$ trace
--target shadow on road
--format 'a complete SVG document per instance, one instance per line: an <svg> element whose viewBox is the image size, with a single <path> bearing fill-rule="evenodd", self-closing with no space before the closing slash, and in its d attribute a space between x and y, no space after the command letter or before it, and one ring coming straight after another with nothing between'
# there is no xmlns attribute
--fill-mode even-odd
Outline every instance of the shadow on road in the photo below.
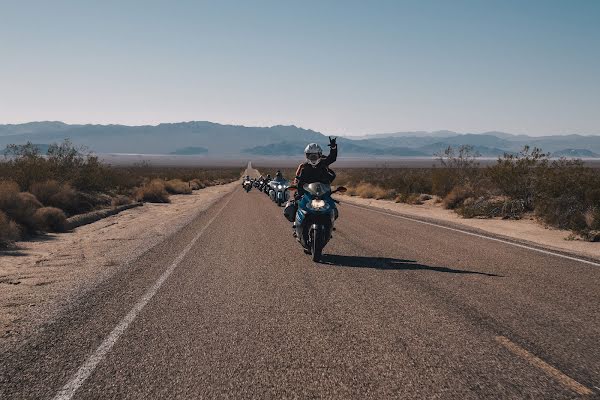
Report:
<svg viewBox="0 0 600 400"><path fill-rule="evenodd" d="M481 272L456 269L445 267L440 267L430 266L418 263L414 260L397 259L381 257L370 257L352 256L323 254L320 263L342 267L367 268L386 270L423 270L456 274L474 274L492 277L503 277L500 275Z"/></svg>

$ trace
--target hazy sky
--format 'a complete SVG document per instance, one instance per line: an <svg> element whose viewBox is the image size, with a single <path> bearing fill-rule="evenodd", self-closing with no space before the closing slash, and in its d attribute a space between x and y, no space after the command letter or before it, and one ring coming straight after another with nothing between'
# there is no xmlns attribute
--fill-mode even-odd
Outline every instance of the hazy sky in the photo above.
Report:
<svg viewBox="0 0 600 400"><path fill-rule="evenodd" d="M194 120L262 126L292 124L333 134L357 134L414 130L448 129L463 132L495 130L534 134L579 133L600 134L600 0L533 1L529 0L357 1L124 1L52 1L0 0L0 123L16 123L35 120L60 120L71 123L107 123L142 124Z"/></svg>

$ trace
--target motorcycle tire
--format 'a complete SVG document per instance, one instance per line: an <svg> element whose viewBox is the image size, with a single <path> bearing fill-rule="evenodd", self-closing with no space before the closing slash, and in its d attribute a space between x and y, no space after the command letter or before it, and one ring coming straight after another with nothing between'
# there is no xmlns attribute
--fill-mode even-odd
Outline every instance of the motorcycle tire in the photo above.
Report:
<svg viewBox="0 0 600 400"><path fill-rule="evenodd" d="M322 248L323 248L321 235L320 231L314 229L311 233L312 238L311 243L312 262L317 262L320 260L322 253Z"/></svg>

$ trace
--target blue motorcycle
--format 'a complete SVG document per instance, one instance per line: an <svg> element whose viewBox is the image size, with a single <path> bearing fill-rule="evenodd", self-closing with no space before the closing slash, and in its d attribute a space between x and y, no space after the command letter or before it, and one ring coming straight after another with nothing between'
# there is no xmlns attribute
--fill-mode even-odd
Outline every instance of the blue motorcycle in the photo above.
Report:
<svg viewBox="0 0 600 400"><path fill-rule="evenodd" d="M335 220L337 219L338 213L336 202L331 196L335 192L344 193L347 189L341 186L332 191L329 184L321 183L316 183L304 184L303 188L305 193L299 201L294 223L294 227L297 239L302 245L307 253L312 255L312 260L316 262L320 260L323 249L332 236ZM290 186L288 190L297 190L296 186Z"/></svg>

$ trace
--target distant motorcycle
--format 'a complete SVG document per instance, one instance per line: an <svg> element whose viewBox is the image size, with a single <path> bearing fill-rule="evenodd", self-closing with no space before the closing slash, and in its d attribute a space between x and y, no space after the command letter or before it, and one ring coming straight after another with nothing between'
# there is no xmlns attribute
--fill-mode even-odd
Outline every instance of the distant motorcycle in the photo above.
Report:
<svg viewBox="0 0 600 400"><path fill-rule="evenodd" d="M242 185L244 189L246 192L247 193L251 190L253 185L251 180L244 180L243 184Z"/></svg>
<svg viewBox="0 0 600 400"><path fill-rule="evenodd" d="M266 195L269 195L270 186L269 185L271 181L269 181L265 180L261 189Z"/></svg>
<svg viewBox="0 0 600 400"><path fill-rule="evenodd" d="M272 201L274 201L278 206L282 206L288 199L289 195L287 190L289 186L289 181L285 180L281 181L274 180L269 183L270 188L269 195Z"/></svg>
<svg viewBox="0 0 600 400"><path fill-rule="evenodd" d="M312 260L316 262L320 260L322 254L322 250L331 238L335 220L337 219L338 213L335 200L330 196L337 192L342 193L346 192L346 188L341 186L332 191L329 184L319 183L310 183L303 186L305 193L299 201L294 224L297 239L304 248L307 253L312 255ZM294 191L298 188L294 186L290 186L287 190Z"/></svg>

